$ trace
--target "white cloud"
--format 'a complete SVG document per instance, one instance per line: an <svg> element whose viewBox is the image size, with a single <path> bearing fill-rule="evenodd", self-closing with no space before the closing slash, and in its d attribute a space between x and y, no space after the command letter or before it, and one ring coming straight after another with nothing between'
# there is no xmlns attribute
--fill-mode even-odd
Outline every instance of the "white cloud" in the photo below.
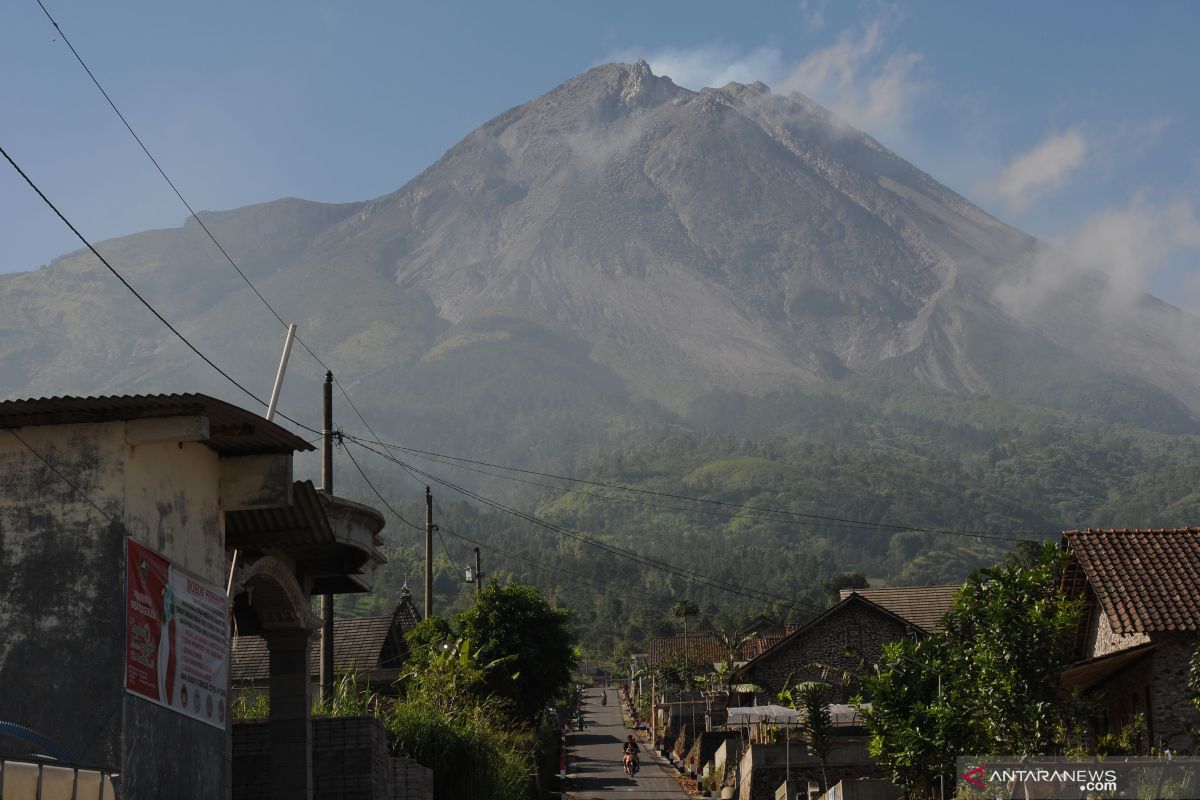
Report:
<svg viewBox="0 0 1200 800"><path fill-rule="evenodd" d="M1036 199L1049 191L1064 186L1071 175L1082 165L1088 149L1087 141L1078 129L1073 128L1062 133L1052 134L1032 149L1019 155L995 177L978 185L977 190L983 196L1003 201L1011 210L1018 213L1026 211Z"/></svg>
<svg viewBox="0 0 1200 800"><path fill-rule="evenodd" d="M922 53L888 47L888 35L898 21L895 13L889 13L862 24L859 28L843 30L830 45L812 52L788 72L777 88L784 92L797 91L818 101L851 124L874 135L886 134L901 126L912 113L915 101L929 87L915 76L916 69L923 59Z"/></svg>
<svg viewBox="0 0 1200 800"><path fill-rule="evenodd" d="M655 74L669 76L676 84L695 90L705 87L720 87L730 82L747 83L762 81L779 93L799 92L821 103L847 122L874 135L893 133L913 112L913 103L927 86L913 76L923 57L920 53L889 47L886 39L899 20L896 12L892 11L838 34L830 45L811 52L797 64L785 64L780 48L765 45L748 50L724 44L710 44L684 48L672 47L643 53L629 48L610 54L607 60L631 62L644 57ZM800 10L810 28L817 29L824 25L824 2L802 3Z"/></svg>
<svg viewBox="0 0 1200 800"><path fill-rule="evenodd" d="M1073 232L1057 239L1039 255L1023 277L999 288L996 296L1010 311L1018 314L1034 309L1076 279L1090 273L1099 273L1106 278L1105 300L1113 309L1137 301L1147 289L1151 279L1173 259L1186 251L1200 248L1200 222L1191 203L1182 200L1164 204L1153 204L1138 196L1126 207L1101 211L1089 217Z"/></svg>

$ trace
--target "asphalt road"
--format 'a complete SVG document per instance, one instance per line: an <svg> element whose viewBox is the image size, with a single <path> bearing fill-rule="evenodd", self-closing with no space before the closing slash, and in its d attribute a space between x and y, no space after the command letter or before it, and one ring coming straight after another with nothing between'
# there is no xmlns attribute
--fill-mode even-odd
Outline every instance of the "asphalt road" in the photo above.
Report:
<svg viewBox="0 0 1200 800"><path fill-rule="evenodd" d="M624 727L616 690L608 689L608 705L601 705L601 689L593 689L585 691L584 708L585 730L572 732L567 735L568 757L567 795L572 800L603 800L607 798L620 798L624 800L683 800L687 795L664 767L657 763L647 744L641 741L641 769L635 777L625 775L622 764L622 746L630 731Z"/></svg>

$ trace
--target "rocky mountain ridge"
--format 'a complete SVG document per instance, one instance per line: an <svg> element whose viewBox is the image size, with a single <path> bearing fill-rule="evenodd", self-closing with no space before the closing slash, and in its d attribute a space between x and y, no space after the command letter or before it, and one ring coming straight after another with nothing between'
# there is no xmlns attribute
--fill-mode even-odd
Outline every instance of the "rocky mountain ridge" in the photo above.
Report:
<svg viewBox="0 0 1200 800"><path fill-rule="evenodd" d="M512 450L530 443L505 431L515 418L574 409L550 435L568 441L620 436L634 418L672 426L696 404L713 393L758 394L862 376L914 382L958 392L984 393L1170 430L1193 430L1199 409L1200 357L1183 343L1200 339L1200 321L1149 297L1117 314L1097 315L1106 289L1098 277L1075 279L1028 307L1012 307L1001 290L1039 269L1039 243L984 212L804 97L773 95L763 83L685 90L641 63L599 66L484 124L397 192L368 202L330 205L287 199L203 217L246 273L391 429L428 441L448 425L468 442ZM200 389L234 397L120 288L90 255L77 252L33 273L0 276L0 394L7 396ZM100 250L208 353L265 395L279 344L279 328L195 224L105 241ZM316 398L317 365L300 361L289 395ZM598 421L590 434L574 424L590 415Z"/></svg>

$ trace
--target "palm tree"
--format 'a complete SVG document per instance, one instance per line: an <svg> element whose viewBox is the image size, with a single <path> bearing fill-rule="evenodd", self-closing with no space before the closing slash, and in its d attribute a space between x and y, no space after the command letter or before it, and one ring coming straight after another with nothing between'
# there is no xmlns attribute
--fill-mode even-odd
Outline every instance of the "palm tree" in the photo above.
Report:
<svg viewBox="0 0 1200 800"><path fill-rule="evenodd" d="M817 757L820 763L822 791L828 791L827 763L833 742L833 725L829 706L826 700L827 685L817 681L809 681L796 684L787 694L792 706L803 714L800 731L811 754Z"/></svg>
<svg viewBox="0 0 1200 800"><path fill-rule="evenodd" d="M717 631L717 639L726 653L727 658L722 670L726 690L730 691L731 687L730 683L737 659L741 655L745 645L757 638L757 632L743 634L734 628Z"/></svg>
<svg viewBox="0 0 1200 800"><path fill-rule="evenodd" d="M687 636L687 618L697 616L700 612L699 606L692 600L685 598L675 603L672 607L672 615L681 619L683 623L684 639L684 659L685 667L690 666L688 655L689 648L689 642Z"/></svg>

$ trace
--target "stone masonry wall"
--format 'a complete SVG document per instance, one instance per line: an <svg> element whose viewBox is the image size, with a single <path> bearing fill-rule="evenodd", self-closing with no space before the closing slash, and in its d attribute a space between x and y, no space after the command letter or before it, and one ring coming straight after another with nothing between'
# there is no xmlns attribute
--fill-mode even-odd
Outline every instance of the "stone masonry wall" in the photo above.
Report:
<svg viewBox="0 0 1200 800"><path fill-rule="evenodd" d="M746 674L746 680L762 687L769 699L784 688L787 681L822 680L822 676L807 666L815 662L856 673L879 660L884 644L904 638L909 626L859 601L850 600L811 629L802 633L769 655L760 657ZM829 697L830 703L846 703L856 690L852 687L835 686Z"/></svg>
<svg viewBox="0 0 1200 800"><path fill-rule="evenodd" d="M369 717L346 717L342 718L314 718L313 723L313 800L433 800L433 771L408 759L388 756L386 733L378 721ZM270 796L270 725L266 720L238 721L234 726L233 751L233 796L235 800L268 800Z"/></svg>
<svg viewBox="0 0 1200 800"><path fill-rule="evenodd" d="M1151 714L1154 738L1158 742L1164 742L1172 751L1180 753L1189 752L1195 743L1187 731L1200 727L1200 715L1191 703L1188 682L1188 663L1197 645L1197 634L1166 633L1156 634L1151 637L1159 646L1153 653L1153 677Z"/></svg>

